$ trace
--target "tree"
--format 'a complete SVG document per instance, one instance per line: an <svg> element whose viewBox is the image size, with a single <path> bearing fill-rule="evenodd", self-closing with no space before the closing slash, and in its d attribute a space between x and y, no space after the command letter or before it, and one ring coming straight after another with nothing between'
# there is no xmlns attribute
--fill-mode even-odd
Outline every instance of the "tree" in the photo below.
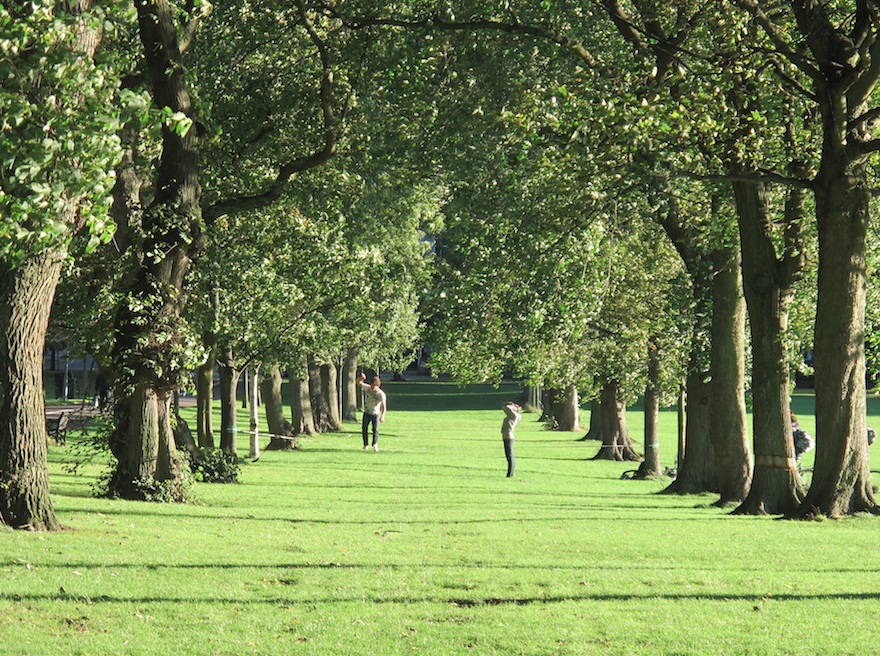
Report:
<svg viewBox="0 0 880 656"><path fill-rule="evenodd" d="M5 223L0 233L0 385L0 522L15 528L52 530L60 528L49 494L42 370L42 355L51 304L73 233L82 228L90 234L90 247L108 238L112 226L106 219L112 168L121 154L118 138L119 119L114 112L117 79L111 67L95 63L94 55L104 32L105 7L88 1L66 8L47 2L32 2L20 7L0 6L0 28L4 41L4 56L0 64L0 106L3 110L0 144L0 209Z"/></svg>

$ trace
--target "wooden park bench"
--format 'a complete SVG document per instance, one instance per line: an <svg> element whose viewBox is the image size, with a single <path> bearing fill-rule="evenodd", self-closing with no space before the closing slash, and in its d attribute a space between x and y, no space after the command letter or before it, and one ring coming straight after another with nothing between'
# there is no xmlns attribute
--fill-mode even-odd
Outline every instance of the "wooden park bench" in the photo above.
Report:
<svg viewBox="0 0 880 656"><path fill-rule="evenodd" d="M61 445L66 445L66 434L71 416L66 412L61 412L57 417L46 417L46 426L48 435L55 439L56 444Z"/></svg>

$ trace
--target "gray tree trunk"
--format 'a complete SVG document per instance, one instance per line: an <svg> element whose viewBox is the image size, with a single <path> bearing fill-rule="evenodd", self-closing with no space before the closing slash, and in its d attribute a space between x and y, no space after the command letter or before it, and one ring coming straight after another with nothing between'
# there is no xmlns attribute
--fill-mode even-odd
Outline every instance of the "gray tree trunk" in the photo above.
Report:
<svg viewBox="0 0 880 656"><path fill-rule="evenodd" d="M293 435L309 435L315 433L314 422L310 398L308 377L300 377L291 372L289 383L290 387L291 421L293 428ZM289 371L293 372L298 371L301 367L292 366Z"/></svg>

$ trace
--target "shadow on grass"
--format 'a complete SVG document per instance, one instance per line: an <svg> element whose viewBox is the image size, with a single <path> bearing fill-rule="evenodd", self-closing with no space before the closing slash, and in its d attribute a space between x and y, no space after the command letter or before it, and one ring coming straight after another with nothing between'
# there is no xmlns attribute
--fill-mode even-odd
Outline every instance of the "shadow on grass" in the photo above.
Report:
<svg viewBox="0 0 880 656"><path fill-rule="evenodd" d="M697 603L714 602L790 602L801 603L811 601L873 601L880 600L880 593L786 594L775 594L765 601L760 594L706 594L678 593L650 594L591 594L545 597L496 597L468 599L464 598L401 597L385 598L373 598L360 596L327 598L298 598L278 596L255 599L178 597L169 596L125 597L102 595L91 596L71 594L62 591L58 593L42 594L0 594L0 600L17 603L28 602L86 602L90 605L103 604L145 604L168 603L194 605L205 604L257 605L261 604L275 606L362 603L407 605L416 604L446 604L458 607L472 608L482 606L552 604L592 602L596 603L673 601L678 602L692 601Z"/></svg>

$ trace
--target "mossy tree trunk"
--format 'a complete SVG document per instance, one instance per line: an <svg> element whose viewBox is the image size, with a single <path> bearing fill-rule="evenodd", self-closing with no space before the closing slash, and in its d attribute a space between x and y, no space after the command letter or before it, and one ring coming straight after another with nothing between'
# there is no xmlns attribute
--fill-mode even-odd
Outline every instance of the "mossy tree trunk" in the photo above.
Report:
<svg viewBox="0 0 880 656"><path fill-rule="evenodd" d="M153 203L140 215L140 224L127 257L130 270L123 288L123 300L114 319L115 344L113 350L117 426L113 439L117 452L123 455L112 478L115 493L125 498L143 498L143 490L153 483L170 481L169 490L184 490L175 484L183 476L173 439L169 406L174 389L178 389L186 366L180 359L178 348L182 340L180 329L184 281L193 254L200 249L202 240L197 129L184 129L177 123L162 126L162 152L157 167ZM145 0L136 4L139 31L154 105L191 118L193 109L177 39L177 26L168 0Z"/></svg>

